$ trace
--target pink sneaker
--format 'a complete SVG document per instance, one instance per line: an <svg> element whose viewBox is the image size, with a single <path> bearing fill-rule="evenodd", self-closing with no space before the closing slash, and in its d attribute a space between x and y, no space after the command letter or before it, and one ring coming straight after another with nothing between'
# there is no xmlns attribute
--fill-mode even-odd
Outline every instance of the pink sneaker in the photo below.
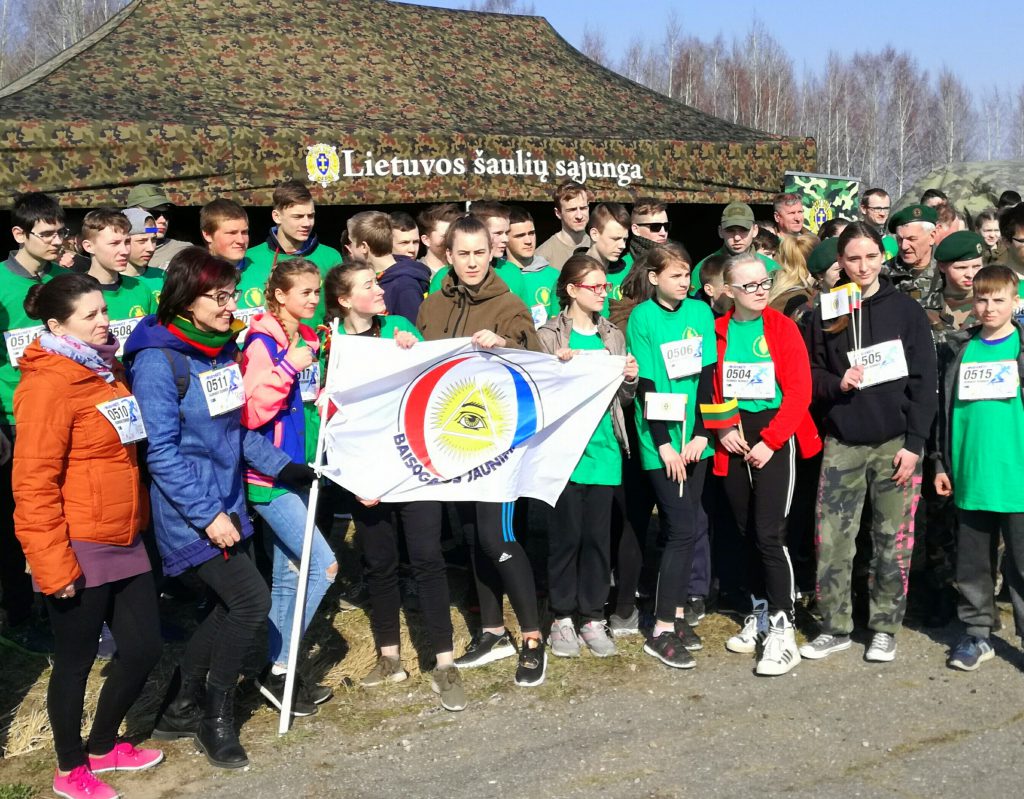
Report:
<svg viewBox="0 0 1024 799"><path fill-rule="evenodd" d="M118 799L119 795L117 791L97 778L87 766L79 766L66 775L60 775L59 771L54 773L53 790L56 795L65 799Z"/></svg>
<svg viewBox="0 0 1024 799"><path fill-rule="evenodd" d="M114 771L138 771L150 768L160 763L164 756L162 751L154 749L137 749L128 742L124 741L119 743L107 754L103 756L97 756L89 755L89 768L94 773L98 773Z"/></svg>

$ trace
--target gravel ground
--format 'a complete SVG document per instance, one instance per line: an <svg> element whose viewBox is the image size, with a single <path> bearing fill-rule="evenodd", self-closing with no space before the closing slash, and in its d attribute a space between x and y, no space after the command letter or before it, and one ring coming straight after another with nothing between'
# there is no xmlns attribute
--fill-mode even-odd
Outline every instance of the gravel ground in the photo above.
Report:
<svg viewBox="0 0 1024 799"><path fill-rule="evenodd" d="M542 689L517 689L512 683L513 660L463 674L472 703L462 714L439 710L425 680L409 681L368 697L359 689L344 690L315 718L298 721L286 739L273 735L276 717L263 709L241 731L253 765L237 773L212 769L183 741L167 748L168 762L153 772L110 779L128 797L216 796L220 799L267 797L428 797L477 799L482 796L607 797L925 797L1006 795L1020 780L1017 765L1024 753L1023 658L1015 640L997 643L997 658L970 675L945 668L946 647L957 636L953 627L940 632L902 631L895 663L873 664L862 661L866 641L860 636L852 649L819 662L804 662L784 678L755 678L752 658L725 652L718 637L699 655L696 671L673 672L640 653L638 642L630 642L616 662L552 660ZM708 617L701 631L736 624L720 617Z"/></svg>

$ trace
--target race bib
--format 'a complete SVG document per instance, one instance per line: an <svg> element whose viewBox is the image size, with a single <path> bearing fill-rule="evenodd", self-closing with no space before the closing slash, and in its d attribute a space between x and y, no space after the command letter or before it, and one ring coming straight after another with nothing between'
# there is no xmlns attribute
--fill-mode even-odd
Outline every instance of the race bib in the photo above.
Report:
<svg viewBox="0 0 1024 799"><path fill-rule="evenodd" d="M97 404L96 407L115 429L122 444L129 444L146 439L147 435L137 401L134 396L129 396Z"/></svg>
<svg viewBox="0 0 1024 799"><path fill-rule="evenodd" d="M892 340L858 350L850 351L848 355L851 365L860 365L864 367L864 376L860 386L861 389L875 385L900 379L908 376L908 368L902 344L899 340Z"/></svg>
<svg viewBox="0 0 1024 799"><path fill-rule="evenodd" d="M118 342L119 346L116 354L117 358L122 356L125 344L129 336L138 325L143 317L136 317L128 319L113 321L109 322L109 331L115 338Z"/></svg>
<svg viewBox="0 0 1024 799"><path fill-rule="evenodd" d="M308 402L315 401L319 393L320 381L320 364L315 362L300 373L297 378L299 385L301 398L303 402Z"/></svg>
<svg viewBox="0 0 1024 799"><path fill-rule="evenodd" d="M541 327L548 319L548 315L546 306L542 304L538 304L531 307L531 314L536 328Z"/></svg>
<svg viewBox="0 0 1024 799"><path fill-rule="evenodd" d="M725 397L740 399L774 399L776 392L775 370L773 361L751 363L727 362L723 363L723 391Z"/></svg>
<svg viewBox="0 0 1024 799"><path fill-rule="evenodd" d="M959 380L957 396L960 400L1010 399L1017 397L1020 389L1019 375L1016 360L988 362L962 363L959 370Z"/></svg>
<svg viewBox="0 0 1024 799"><path fill-rule="evenodd" d="M11 365L16 367L26 348L46 330L44 325L36 325L4 332L4 339Z"/></svg>
<svg viewBox="0 0 1024 799"><path fill-rule="evenodd" d="M690 338L663 343L661 349L664 362L669 379L676 379L697 374L702 370L703 348L703 336L698 336Z"/></svg>
<svg viewBox="0 0 1024 799"><path fill-rule="evenodd" d="M218 416L242 407L245 400L241 371L237 363L204 372L198 375L200 382L208 407L211 416Z"/></svg>

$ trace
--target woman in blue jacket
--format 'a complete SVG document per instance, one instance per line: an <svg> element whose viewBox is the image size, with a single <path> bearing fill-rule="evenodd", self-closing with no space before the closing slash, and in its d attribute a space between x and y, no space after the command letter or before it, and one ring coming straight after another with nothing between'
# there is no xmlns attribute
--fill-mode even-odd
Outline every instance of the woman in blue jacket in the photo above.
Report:
<svg viewBox="0 0 1024 799"><path fill-rule="evenodd" d="M172 576L191 570L217 597L216 605L188 642L167 702L155 725L154 738L193 737L212 765L229 768L243 767L249 761L234 729L233 698L242 662L270 609L269 592L250 555L251 523L246 512L242 463L292 484L309 485L315 475L307 465L296 463L260 435L241 426L244 395L235 338L242 325L235 321L237 271L234 266L198 247L189 247L172 258L156 316L144 317L125 345L125 360L148 435L147 464L152 479L151 504L156 537L165 575Z"/></svg>

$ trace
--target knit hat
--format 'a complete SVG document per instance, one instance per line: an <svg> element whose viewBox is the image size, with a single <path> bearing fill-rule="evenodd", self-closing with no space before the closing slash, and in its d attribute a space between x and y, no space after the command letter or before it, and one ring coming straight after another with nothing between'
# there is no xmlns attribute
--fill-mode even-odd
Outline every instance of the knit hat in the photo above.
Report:
<svg viewBox="0 0 1024 799"><path fill-rule="evenodd" d="M131 225L129 236L142 235L148 233L156 233L157 231L153 215L149 210L135 207L126 209L121 213L128 218ZM146 220L154 220L150 226L146 224Z"/></svg>

